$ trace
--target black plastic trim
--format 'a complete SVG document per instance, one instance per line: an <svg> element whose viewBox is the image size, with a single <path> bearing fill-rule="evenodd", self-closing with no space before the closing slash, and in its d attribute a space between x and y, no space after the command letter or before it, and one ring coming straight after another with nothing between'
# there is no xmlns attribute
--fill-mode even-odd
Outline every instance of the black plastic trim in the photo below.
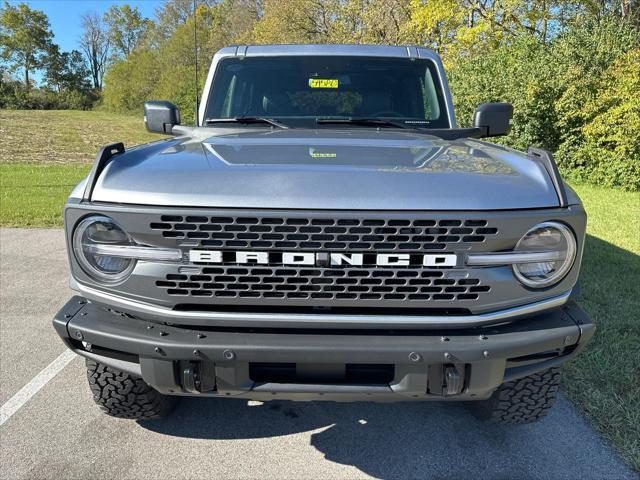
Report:
<svg viewBox="0 0 640 480"><path fill-rule="evenodd" d="M485 351L489 351L491 359L508 359L567 347L589 341L595 327L577 305L572 304L522 320L501 325L465 329L452 332L443 329L426 331L411 335L366 335L319 332L304 334L284 329L277 333L234 331L211 332L206 330L186 329L152 323L140 319L126 318L110 313L96 304L88 303L81 297L73 297L54 319L54 325L59 335L65 339L83 340L97 346L136 355L167 360L184 360L195 361L207 358L213 361L229 361L226 350L234 350L238 360L251 362L370 363L411 364L409 353L418 352L425 363L442 362L447 352L463 363L488 360ZM581 325L574 317L580 317Z"/></svg>
<svg viewBox="0 0 640 480"><path fill-rule="evenodd" d="M85 202L90 202L97 181L108 162L116 155L126 152L123 142L118 142L101 147L97 155L87 180L82 200Z"/></svg>
<svg viewBox="0 0 640 480"><path fill-rule="evenodd" d="M559 199L559 207L567 207L569 204L565 186L554 158L551 152L540 148L530 147L528 150L528 155L531 159L540 163L544 166L550 177Z"/></svg>

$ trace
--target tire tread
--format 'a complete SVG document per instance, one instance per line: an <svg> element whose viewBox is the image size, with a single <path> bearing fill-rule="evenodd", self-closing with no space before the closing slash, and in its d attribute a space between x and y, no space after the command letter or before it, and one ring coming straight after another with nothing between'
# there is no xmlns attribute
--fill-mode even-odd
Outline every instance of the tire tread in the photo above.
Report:
<svg viewBox="0 0 640 480"><path fill-rule="evenodd" d="M155 419L164 417L170 413L177 403L175 398L161 394L147 384L141 379L117 370L95 361L87 359L86 362L88 382L95 402L104 413L114 417L126 419Z"/></svg>
<svg viewBox="0 0 640 480"><path fill-rule="evenodd" d="M530 423L544 418L552 407L556 399L560 381L560 371L556 366L547 370L533 374L529 376L502 384L492 395L489 399L471 404L472 411L477 418L494 423L519 424Z"/></svg>

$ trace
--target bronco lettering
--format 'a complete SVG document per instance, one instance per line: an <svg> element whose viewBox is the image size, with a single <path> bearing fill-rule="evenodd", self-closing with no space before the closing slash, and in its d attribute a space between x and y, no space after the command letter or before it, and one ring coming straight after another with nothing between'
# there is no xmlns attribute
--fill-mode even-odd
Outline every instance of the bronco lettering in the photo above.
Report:
<svg viewBox="0 0 640 480"><path fill-rule="evenodd" d="M203 250L190 250L189 255L189 261L193 263L236 264L254 264L265 265L272 264L295 265L324 265L335 267L346 265L355 266L371 265L392 267L399 266L421 265L427 267L455 267L457 263L457 254L420 254L416 255L408 254L371 254L355 253L351 254L331 253L329 263L325 262L323 253L301 252L279 252L256 251L249 252L239 251Z"/></svg>

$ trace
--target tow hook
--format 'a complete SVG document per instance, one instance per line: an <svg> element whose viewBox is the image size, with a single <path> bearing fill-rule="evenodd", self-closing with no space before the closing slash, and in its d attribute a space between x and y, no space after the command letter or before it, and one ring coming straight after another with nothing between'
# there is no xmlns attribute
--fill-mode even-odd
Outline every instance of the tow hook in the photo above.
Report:
<svg viewBox="0 0 640 480"><path fill-rule="evenodd" d="M189 393L195 394L212 391L216 390L216 385L215 366L213 362L204 360L203 361L189 362L183 365L181 378L182 382L182 386L185 391Z"/></svg>
<svg viewBox="0 0 640 480"><path fill-rule="evenodd" d="M444 372L445 394L446 396L459 394L462 390L463 384L463 377L455 366L446 366Z"/></svg>
<svg viewBox="0 0 640 480"><path fill-rule="evenodd" d="M182 377L182 381L183 387L187 392L192 393L200 393L200 377L199 373L198 364L192 363L183 369Z"/></svg>

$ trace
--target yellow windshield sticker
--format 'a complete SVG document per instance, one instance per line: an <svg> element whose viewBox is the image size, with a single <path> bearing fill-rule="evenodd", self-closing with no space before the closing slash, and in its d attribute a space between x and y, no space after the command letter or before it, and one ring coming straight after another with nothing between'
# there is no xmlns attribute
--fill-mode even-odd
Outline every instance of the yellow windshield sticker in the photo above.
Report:
<svg viewBox="0 0 640 480"><path fill-rule="evenodd" d="M323 79L313 78L309 80L309 86L312 88L331 88L336 89L339 85L338 79Z"/></svg>
<svg viewBox="0 0 640 480"><path fill-rule="evenodd" d="M338 154L331 152L318 152L313 148L309 148L309 155L313 158L336 158Z"/></svg>

